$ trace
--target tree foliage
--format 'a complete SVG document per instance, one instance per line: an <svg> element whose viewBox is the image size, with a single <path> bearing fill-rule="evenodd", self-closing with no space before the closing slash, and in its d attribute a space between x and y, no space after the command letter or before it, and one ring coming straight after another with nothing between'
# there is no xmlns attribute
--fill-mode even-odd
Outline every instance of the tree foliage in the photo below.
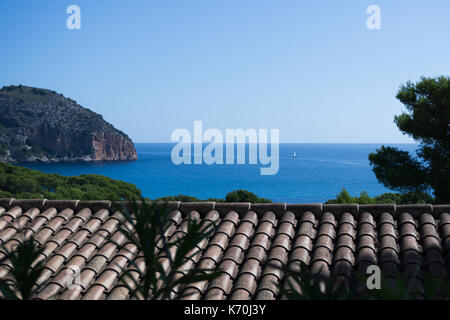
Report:
<svg viewBox="0 0 450 320"><path fill-rule="evenodd" d="M13 197L18 199L31 198L62 199L95 200L107 200L117 201L123 199L135 199L141 197L141 192L135 185L118 180L114 180L104 176L91 174L71 177L62 176L55 174L46 174L39 171L33 170L27 168L0 163L0 197Z"/></svg>
<svg viewBox="0 0 450 320"><path fill-rule="evenodd" d="M260 198L255 194L251 192L241 189L239 190L233 191L227 194L225 198L225 202L242 202L263 203L268 203L272 202L268 199L262 198Z"/></svg>
<svg viewBox="0 0 450 320"><path fill-rule="evenodd" d="M400 87L396 98L406 106L406 111L395 117L394 121L402 133L409 135L419 143L419 148L416 155L390 147L382 147L368 156L377 179L387 187L391 189L403 192L417 192L433 190L437 203L448 203L450 198L450 77L442 76L437 78L423 78L417 83L408 82Z"/></svg>
<svg viewBox="0 0 450 320"><path fill-rule="evenodd" d="M137 199L141 198L141 192L135 185L118 180L99 175L91 174L69 177L63 176L56 174L49 174L23 167L0 163L0 197L23 199L37 198L56 199L101 200L105 200L118 201L124 199ZM186 195L169 196L156 199L153 201L160 202L176 201L189 202L211 201L222 202L246 202L259 203L263 202L267 203L272 202L268 199L260 198L254 193L242 189L229 192L224 199L220 199L210 198L205 200L201 200L195 197Z"/></svg>
<svg viewBox="0 0 450 320"><path fill-rule="evenodd" d="M403 193L385 193L378 196L372 197L365 191L362 191L359 196L351 196L347 190L344 187L341 192L337 194L336 199L329 200L325 203L339 204L346 203L371 204L420 204L433 203L434 199L428 194L420 191Z"/></svg>
<svg viewBox="0 0 450 320"><path fill-rule="evenodd" d="M174 196L169 196L155 199L156 202L181 201L184 202L199 202L204 201L227 202L241 202L264 203L271 203L272 201L268 199L259 197L255 194L247 190L239 189L240 190L235 190L228 193L227 194L224 199L211 198L204 200L199 199L195 197L181 194Z"/></svg>

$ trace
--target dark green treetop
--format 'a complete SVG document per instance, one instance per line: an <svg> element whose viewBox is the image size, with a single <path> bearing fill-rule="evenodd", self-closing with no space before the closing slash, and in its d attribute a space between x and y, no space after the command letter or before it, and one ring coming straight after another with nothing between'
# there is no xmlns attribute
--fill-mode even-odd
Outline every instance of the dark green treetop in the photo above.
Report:
<svg viewBox="0 0 450 320"><path fill-rule="evenodd" d="M402 133L409 135L419 143L419 147L415 156L405 151L401 151L396 148L383 146L368 156L377 179L389 188L403 192L412 192L433 190L437 203L450 203L450 77L442 76L437 78L423 78L417 83L408 82L400 87L396 98L406 106L406 111L395 117L394 121Z"/></svg>

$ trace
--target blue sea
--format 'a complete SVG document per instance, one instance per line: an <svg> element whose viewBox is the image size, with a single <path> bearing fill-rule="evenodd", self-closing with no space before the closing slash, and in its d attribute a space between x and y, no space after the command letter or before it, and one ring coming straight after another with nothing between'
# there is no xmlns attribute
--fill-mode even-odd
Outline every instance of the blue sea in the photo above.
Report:
<svg viewBox="0 0 450 320"><path fill-rule="evenodd" d="M245 189L255 193L261 197L268 198L275 202L300 203L315 203L324 202L335 197L344 186L353 196L364 190L372 196L391 191L377 181L368 160L368 155L382 144L280 144L279 159L279 170L276 175L268 176L260 175L261 164L229 165L210 165L204 164L176 165L171 162L171 150L175 144L149 143L136 143L139 160L131 162L71 163L49 164L24 164L24 166L45 172L70 176L84 174L99 174L135 184L142 192L144 196L152 199L165 196L181 194L193 196L201 199L214 198L224 198L228 192L238 189ZM414 144L390 144L406 151L414 152L418 146ZM294 151L297 157L293 158Z"/></svg>

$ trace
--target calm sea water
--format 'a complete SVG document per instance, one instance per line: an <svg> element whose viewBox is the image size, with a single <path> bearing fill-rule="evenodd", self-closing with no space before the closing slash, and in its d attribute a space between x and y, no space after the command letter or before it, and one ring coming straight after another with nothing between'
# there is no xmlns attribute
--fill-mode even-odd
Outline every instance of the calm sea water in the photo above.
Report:
<svg viewBox="0 0 450 320"><path fill-rule="evenodd" d="M49 173L56 173L69 176L95 173L135 184L142 192L144 196L151 199L164 196L180 194L190 195L202 199L211 198L223 198L230 190L245 189L276 202L299 203L323 202L333 198L344 186L353 196L364 190L373 196L390 191L377 181L371 169L367 156L382 144L280 144L279 174L271 176L260 176L260 165L173 165L170 154L174 144L136 143L139 160L134 162L73 163L53 164L27 164L23 166ZM407 151L413 151L418 147L414 144L391 145ZM298 158L292 158L295 151Z"/></svg>

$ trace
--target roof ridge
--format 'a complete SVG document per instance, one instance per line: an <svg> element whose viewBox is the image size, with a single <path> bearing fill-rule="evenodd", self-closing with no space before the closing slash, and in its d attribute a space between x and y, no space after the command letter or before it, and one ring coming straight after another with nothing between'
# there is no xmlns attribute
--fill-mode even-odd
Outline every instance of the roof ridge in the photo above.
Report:
<svg viewBox="0 0 450 320"><path fill-rule="evenodd" d="M290 211L298 216L306 212L312 212L316 217L320 217L324 212L329 212L339 218L342 213L347 212L356 217L365 212L369 212L376 217L385 211L396 217L403 213L407 212L416 218L423 213L428 213L436 216L444 212L450 212L450 204L437 205L427 204L412 204L406 205L384 204L359 204L355 203L341 204L303 203L297 204L281 203L219 202L210 201L200 202L190 202L170 201L168 203L170 207L183 213L188 213L192 211L198 211L202 216L211 211L218 211L222 216L231 211L235 211L239 214L244 214L249 211L253 211L260 215L268 211L272 211L279 217L284 213ZM113 202L108 200L63 200L29 199L0 198L0 206L8 210L16 206L22 207L24 211L34 207L41 209L46 209L53 207L60 209L65 208L78 209L89 208L96 211L103 209L111 209ZM119 204L126 206L129 202L120 200ZM148 203L153 204L150 200Z"/></svg>

